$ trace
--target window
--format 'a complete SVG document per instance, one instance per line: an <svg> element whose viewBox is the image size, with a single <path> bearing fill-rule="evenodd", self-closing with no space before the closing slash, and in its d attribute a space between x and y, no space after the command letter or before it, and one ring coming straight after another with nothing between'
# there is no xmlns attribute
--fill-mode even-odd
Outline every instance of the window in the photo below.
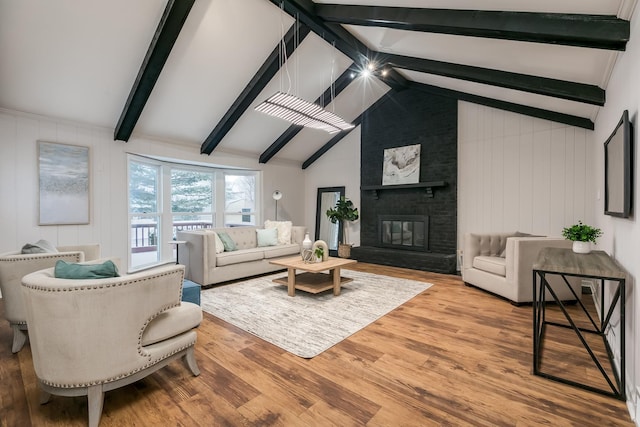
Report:
<svg viewBox="0 0 640 427"><path fill-rule="evenodd" d="M177 231L213 227L255 225L259 220L256 188L258 188L260 173L255 171L230 171L221 169L186 165L129 155L129 183L130 269L134 270L175 259L175 246L168 242L177 239Z"/></svg>
<svg viewBox="0 0 640 427"><path fill-rule="evenodd" d="M161 235L160 230L160 188L160 169L158 165L134 161L129 161L129 211L130 233L130 264L133 269L156 263L160 260L160 253L158 249L158 243Z"/></svg>
<svg viewBox="0 0 640 427"><path fill-rule="evenodd" d="M214 220L213 203L215 199L214 172L203 172L189 169L171 168L171 206L173 230L172 238L175 239L178 231L202 228L211 228L215 222Z"/></svg>
<svg viewBox="0 0 640 427"><path fill-rule="evenodd" d="M224 222L225 226L256 225L256 178L255 173L244 174L234 172L234 173L224 173L225 185L225 199Z"/></svg>

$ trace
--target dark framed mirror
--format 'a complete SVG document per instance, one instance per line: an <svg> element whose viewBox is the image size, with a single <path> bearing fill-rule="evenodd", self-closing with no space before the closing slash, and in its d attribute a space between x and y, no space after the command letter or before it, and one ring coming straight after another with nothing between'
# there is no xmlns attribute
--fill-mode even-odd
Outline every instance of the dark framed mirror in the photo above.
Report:
<svg viewBox="0 0 640 427"><path fill-rule="evenodd" d="M331 208L335 207L336 202L345 195L345 186L339 187L330 187L318 188L317 193L316 226L315 224L315 239L325 241L329 247L329 256L337 256L338 245L342 238L343 229L341 223L332 224L325 212Z"/></svg>
<svg viewBox="0 0 640 427"><path fill-rule="evenodd" d="M608 215L626 218L630 216L632 203L632 125L629 119L628 111L625 110L618 124L604 145L605 151L605 199L604 213Z"/></svg>

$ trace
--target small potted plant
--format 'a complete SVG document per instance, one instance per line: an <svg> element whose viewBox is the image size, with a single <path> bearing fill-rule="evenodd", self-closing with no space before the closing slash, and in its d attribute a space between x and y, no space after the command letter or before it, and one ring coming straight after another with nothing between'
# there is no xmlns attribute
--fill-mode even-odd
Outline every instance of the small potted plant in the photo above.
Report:
<svg viewBox="0 0 640 427"><path fill-rule="evenodd" d="M314 250L314 254L316 258L316 262L322 262L323 260L324 255L324 251L323 247L319 246L317 246Z"/></svg>
<svg viewBox="0 0 640 427"><path fill-rule="evenodd" d="M343 229L342 242L340 242L338 250L338 256L344 258L349 258L350 256L351 244L348 244L348 222L357 220L359 218L358 209L354 207L353 202L343 196L336 203L335 207L327 210L326 214L330 221L335 224L339 221L343 224Z"/></svg>
<svg viewBox="0 0 640 427"><path fill-rule="evenodd" d="M590 253L591 249L591 243L596 244L597 242L597 238L603 235L601 229L589 226L584 224L580 221L579 222L569 227L563 228L562 233L563 237L573 242L573 252L578 253Z"/></svg>

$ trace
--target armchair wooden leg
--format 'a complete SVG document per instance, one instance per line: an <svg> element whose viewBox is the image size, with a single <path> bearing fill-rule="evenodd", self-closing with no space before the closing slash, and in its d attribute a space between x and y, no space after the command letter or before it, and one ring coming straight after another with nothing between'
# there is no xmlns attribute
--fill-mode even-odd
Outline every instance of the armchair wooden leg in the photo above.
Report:
<svg viewBox="0 0 640 427"><path fill-rule="evenodd" d="M23 347L26 341L27 335L25 330L19 325L12 325L13 333L12 353L16 353L20 351Z"/></svg>
<svg viewBox="0 0 640 427"><path fill-rule="evenodd" d="M40 394L39 402L42 406L43 405L49 402L51 395L51 394L41 389Z"/></svg>
<svg viewBox="0 0 640 427"><path fill-rule="evenodd" d="M194 346L188 349L186 355L185 353L184 359L189 369L190 369L194 376L200 376L200 372L195 358Z"/></svg>
<svg viewBox="0 0 640 427"><path fill-rule="evenodd" d="M97 385L88 387L87 394L88 399L89 427L98 427L100 422L101 414L103 409L104 395L103 389L101 384Z"/></svg>

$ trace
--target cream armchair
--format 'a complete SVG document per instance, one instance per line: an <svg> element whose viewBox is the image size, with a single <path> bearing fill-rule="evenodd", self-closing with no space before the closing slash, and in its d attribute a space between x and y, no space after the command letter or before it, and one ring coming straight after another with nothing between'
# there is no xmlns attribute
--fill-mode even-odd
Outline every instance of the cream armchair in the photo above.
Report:
<svg viewBox="0 0 640 427"><path fill-rule="evenodd" d="M58 279L53 277L53 268L32 273L23 278L23 291L35 373L43 393L41 403L47 403L51 394L66 396L88 396L89 426L98 426L102 412L104 393L142 379L176 359L183 358L193 375L200 375L194 355L197 328L203 318L199 305L181 301L184 266L172 264L137 273L111 278L80 280Z"/></svg>
<svg viewBox="0 0 640 427"><path fill-rule="evenodd" d="M481 234L467 233L464 238L462 278L465 284L472 285L503 297L515 304L533 302L533 266L540 250L545 247L555 247L570 248L573 243L561 238L526 236L517 238L515 233L489 233ZM575 301L575 297L559 277L551 277L547 278L560 299L566 301ZM571 286L578 297L581 292L581 281L575 278L570 281Z"/></svg>
<svg viewBox="0 0 640 427"><path fill-rule="evenodd" d="M29 273L48 268L53 267L58 260L63 260L69 262L79 262L97 259L100 255L100 248L98 244L69 246L57 246L58 253L22 254L18 251L0 254L0 291L4 303L5 315L13 330L12 352L16 353L22 349L27 337L26 333L27 329L26 315L23 303L21 284L22 277Z"/></svg>

